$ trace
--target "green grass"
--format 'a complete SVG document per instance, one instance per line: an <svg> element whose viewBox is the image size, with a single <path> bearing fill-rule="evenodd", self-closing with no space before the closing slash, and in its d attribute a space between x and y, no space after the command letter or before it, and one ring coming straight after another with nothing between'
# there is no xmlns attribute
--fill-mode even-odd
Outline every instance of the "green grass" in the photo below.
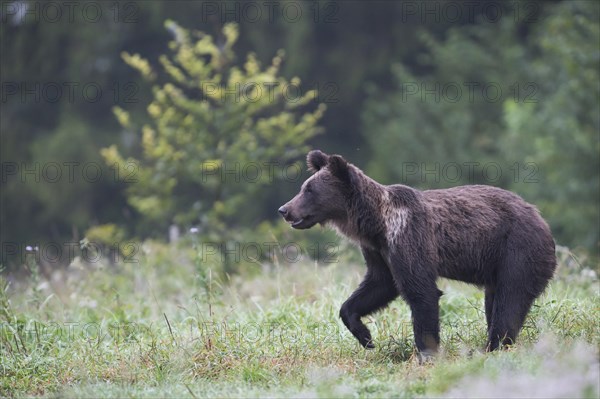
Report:
<svg viewBox="0 0 600 399"><path fill-rule="evenodd" d="M409 310L401 300L366 320L376 341L376 349L365 352L338 319L338 308L360 281L364 266L341 262L325 266L304 262L287 265L254 267L222 282L195 260L193 250L147 242L137 264L84 264L77 260L66 270L56 271L48 280L34 273L27 281L12 281L0 295L0 396L99 397L408 397L420 396L487 397L559 396L599 397L598 362L600 296L595 272L572 263L569 256L561 256L561 269L545 294L535 303L517 344L509 350L485 355L485 322L482 293L471 286L442 280L440 286L446 294L441 299L442 343L440 355L431 363L419 364L414 353Z"/></svg>

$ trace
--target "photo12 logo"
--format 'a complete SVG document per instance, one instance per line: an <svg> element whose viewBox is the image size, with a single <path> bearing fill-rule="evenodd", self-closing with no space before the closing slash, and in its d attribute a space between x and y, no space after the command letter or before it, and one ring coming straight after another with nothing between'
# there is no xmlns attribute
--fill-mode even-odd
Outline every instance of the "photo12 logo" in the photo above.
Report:
<svg viewBox="0 0 600 399"><path fill-rule="evenodd" d="M411 101L419 101L423 103L431 102L436 103L444 102L449 103L456 103L461 101L465 101L471 104L479 102L494 103L500 102L506 100L511 100L516 103L537 103L538 85L534 82L515 82L509 85L504 85L498 82L479 82L473 81L453 82L427 82L423 81L419 82L403 82L400 86L402 95L401 99L403 103Z"/></svg>
<svg viewBox="0 0 600 399"><path fill-rule="evenodd" d="M213 82L201 82L200 87L203 98L207 100L211 99L223 102L228 101L234 103L254 103L262 101L273 102L282 97L288 103L297 103L303 100L307 96L311 100L327 104L330 103L337 103L340 101L338 95L339 87L336 82L315 83L306 85L309 89L304 89L298 80L293 79L291 83L287 83L283 84L276 81L268 82L270 81L236 83L231 87L224 87Z"/></svg>
<svg viewBox="0 0 600 399"><path fill-rule="evenodd" d="M84 23L99 23L104 20L116 23L135 23L139 21L140 10L137 2L97 1L1 1L0 20L3 24L19 25L27 23Z"/></svg>
<svg viewBox="0 0 600 399"><path fill-rule="evenodd" d="M340 22L339 13L340 7L339 3L334 1L324 2L312 1L308 2L304 1L274 1L270 0L260 1L248 1L203 1L202 6L200 21L206 23L212 20L216 20L222 23L230 22L245 23L273 23L281 21L287 23L297 23L303 20L307 20L316 23L331 24Z"/></svg>
<svg viewBox="0 0 600 399"><path fill-rule="evenodd" d="M462 182L469 184L475 184L483 181L494 184L503 181L511 181L514 183L540 183L539 169L538 164L531 162L522 163L516 162L510 165L502 165L497 162L484 162L470 161L468 162L429 163L406 162L400 163L400 174L403 181L411 180L423 183L435 183L444 182L456 184Z"/></svg>
<svg viewBox="0 0 600 399"><path fill-rule="evenodd" d="M58 322L54 321L42 322L35 320L27 324L7 322L0 322L0 333L4 337L10 337L15 339L24 338L31 338L38 342L42 339L59 339L64 342L72 342L76 340L82 340L95 342L110 341L117 341L121 342L133 339L140 334L147 334L153 325L146 325L133 322L88 322L72 321ZM88 301L83 301L82 305L93 308L97 306L97 302L93 299Z"/></svg>
<svg viewBox="0 0 600 399"><path fill-rule="evenodd" d="M134 161L129 161L122 163L114 163L108 166L94 162L65 161L61 162L32 162L30 163L9 161L0 163L0 179L3 184L10 182L19 182L24 184L33 183L45 183L54 184L61 183L76 184L81 182L90 183L95 183L101 180L105 174L116 182L131 183L138 183L137 174L140 166Z"/></svg>
<svg viewBox="0 0 600 399"><path fill-rule="evenodd" d="M281 165L278 161L250 162L233 162L207 161L202 163L200 173L202 182L206 183L212 180L217 180L223 183L238 183L249 184L262 182L271 183L279 179L291 182L298 182L302 176L302 169L299 165L294 163Z"/></svg>
<svg viewBox="0 0 600 399"><path fill-rule="evenodd" d="M241 345L245 344L252 345L262 342L277 342L284 346L301 344L310 346L315 345L320 345L325 343L332 344L338 343L345 339L337 322L317 322L307 325L290 322L249 322L245 323L233 322L202 322L191 325L192 336L205 342L233 342Z"/></svg>
<svg viewBox="0 0 600 399"><path fill-rule="evenodd" d="M198 246L199 254L202 262L217 262L221 263L229 261L237 263L243 262L254 263L259 263L265 260L270 261L280 259L289 264L298 262L309 259L323 263L337 263L338 259L337 255L340 246L334 242L327 242L325 243L317 242L305 247L295 242L289 242L283 243L272 241L274 242L230 242L226 243L208 242L201 242Z"/></svg>
<svg viewBox="0 0 600 399"><path fill-rule="evenodd" d="M402 1L401 6L401 22L417 22L422 24L435 23L473 23L478 22L497 23L503 18L510 18L516 23L531 23L537 21L541 6L535 1L459 1L419 0L417 1Z"/></svg>
<svg viewBox="0 0 600 399"><path fill-rule="evenodd" d="M71 104L76 103L89 103L93 104L102 101L108 95L108 100L114 104L129 103L137 103L138 99L137 94L139 90L138 84L134 82L112 82L109 87L103 87L100 83L94 82L81 82L71 81L61 82L57 81L43 82L7 81L0 84L0 99L1 103L16 102L23 104L37 104L44 103L49 104L62 103L66 102Z"/></svg>
<svg viewBox="0 0 600 399"><path fill-rule="evenodd" d="M2 242L1 247L1 257L0 262L4 264L11 262L18 262L21 264L27 264L32 261L38 264L43 263L58 263L67 265L72 263L77 258L88 264L98 263L106 260L113 263L129 263L138 264L141 245L137 242L133 241L114 242L107 244L91 241L85 239L80 241L71 241L35 243Z"/></svg>

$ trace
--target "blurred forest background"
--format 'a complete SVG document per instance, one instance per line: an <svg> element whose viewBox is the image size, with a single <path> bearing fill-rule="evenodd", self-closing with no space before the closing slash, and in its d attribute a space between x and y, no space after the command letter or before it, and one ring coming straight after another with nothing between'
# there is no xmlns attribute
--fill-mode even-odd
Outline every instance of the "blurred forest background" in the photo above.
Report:
<svg viewBox="0 0 600 399"><path fill-rule="evenodd" d="M60 17L43 2L1 2L1 159L2 163L1 218L2 262L10 269L17 266L27 245L43 245L47 242L78 242L85 237L105 243L148 238L168 240L169 227L177 225L182 233L195 226L204 240L270 240L290 228L277 219L276 209L296 192L302 179L291 178L310 147L338 153L384 184L403 183L424 189L469 184L490 184L513 190L537 206L550 224L558 244L580 249L597 256L599 242L600 98L600 3L594 1L454 2L377 1L303 2L173 1L76 3L72 17L64 7ZM274 82L291 90L271 97L263 90ZM273 165L274 179L267 174L268 165Z"/></svg>

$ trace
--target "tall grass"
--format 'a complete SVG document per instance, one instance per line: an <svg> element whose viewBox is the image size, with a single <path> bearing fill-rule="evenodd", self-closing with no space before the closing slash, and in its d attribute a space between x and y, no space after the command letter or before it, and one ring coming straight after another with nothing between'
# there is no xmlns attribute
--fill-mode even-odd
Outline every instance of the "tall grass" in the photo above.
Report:
<svg viewBox="0 0 600 399"><path fill-rule="evenodd" d="M199 259L194 247L175 247L146 241L137 263L112 265L108 262L86 264L77 258L67 269L55 271L48 279L40 277L35 264L28 264L32 276L25 281L0 280L0 396L14 397L35 395L69 397L224 397L281 396L337 397L492 396L597 397L600 391L598 384L599 300L597 273L586 267L584 259L577 262L565 248L559 249L561 264L556 278L532 309L517 344L508 351L484 354L485 322L482 293L469 285L441 280L440 285L446 294L441 298L442 350L433 363L420 364L415 357L409 308L399 299L384 311L366 319L378 346L365 352L338 319L338 308L359 282L364 271L362 264L340 262L324 266L308 261L290 264L263 265L238 275L220 277Z"/></svg>

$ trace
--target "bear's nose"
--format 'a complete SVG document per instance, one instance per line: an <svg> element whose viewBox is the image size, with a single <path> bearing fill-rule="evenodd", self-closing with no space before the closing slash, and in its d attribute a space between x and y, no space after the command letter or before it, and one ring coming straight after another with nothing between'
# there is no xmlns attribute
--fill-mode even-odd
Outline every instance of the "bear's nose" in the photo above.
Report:
<svg viewBox="0 0 600 399"><path fill-rule="evenodd" d="M278 211L281 215L285 217L286 216L288 212L286 208L283 206L279 208Z"/></svg>

